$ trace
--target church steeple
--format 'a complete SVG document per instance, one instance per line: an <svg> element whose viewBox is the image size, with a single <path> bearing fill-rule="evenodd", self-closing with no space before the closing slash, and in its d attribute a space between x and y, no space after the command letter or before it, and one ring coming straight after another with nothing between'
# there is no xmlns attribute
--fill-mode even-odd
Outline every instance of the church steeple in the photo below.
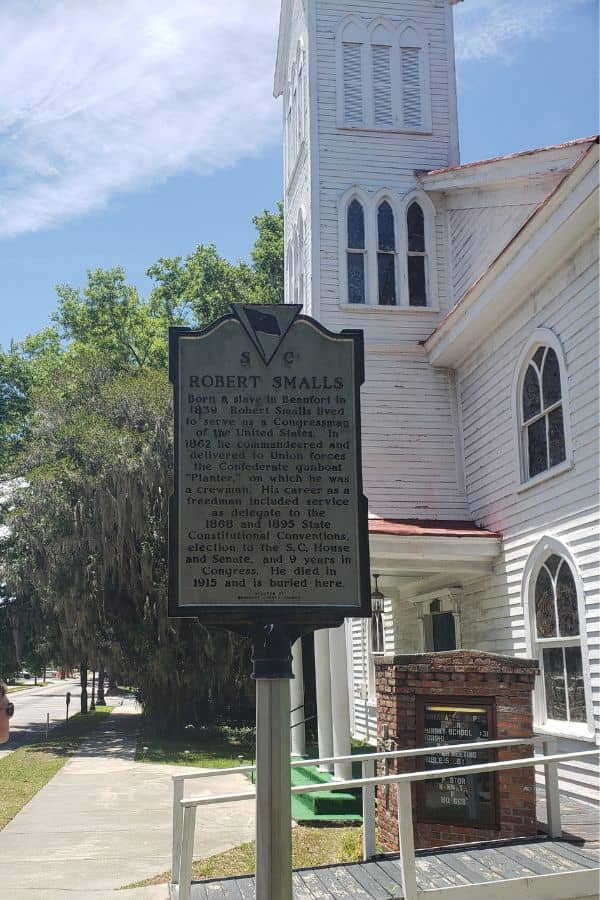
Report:
<svg viewBox="0 0 600 900"><path fill-rule="evenodd" d="M432 270L435 248L426 242L435 240L432 203L423 195L415 172L454 165L459 163L452 6L459 0L365 0L351 5L331 0L283 0L274 91L284 97L284 144L287 301L304 303L307 311L334 325L351 305L410 307L418 294L418 305L432 306L438 293ZM350 233L352 207L355 222L362 216L363 243ZM409 218L420 221L422 237L409 236Z"/></svg>

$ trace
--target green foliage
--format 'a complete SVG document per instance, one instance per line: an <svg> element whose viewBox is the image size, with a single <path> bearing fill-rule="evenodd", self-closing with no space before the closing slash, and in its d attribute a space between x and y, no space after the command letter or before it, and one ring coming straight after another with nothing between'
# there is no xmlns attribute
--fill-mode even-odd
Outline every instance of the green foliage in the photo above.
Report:
<svg viewBox="0 0 600 900"><path fill-rule="evenodd" d="M265 211L253 219L258 232L256 242L251 254L252 264L240 262L234 264L221 257L214 245L199 245L188 257L160 258L146 273L156 282L151 297L152 304L163 310L172 311L183 321L188 314L197 326L202 327L228 312L230 303L284 303L283 250L283 211L280 203L276 212Z"/></svg>
<svg viewBox="0 0 600 900"><path fill-rule="evenodd" d="M128 283L122 268L90 271L83 290L60 284L53 326L0 354L0 432L4 456L0 458L22 480L13 495L14 508L7 514L10 535L0 542L1 576L19 611L0 628L12 628L16 658L28 659L34 670L51 654L68 664L83 662L128 676L138 687L138 696L155 731L203 721L217 709L232 708L234 715L250 702L248 643L229 633L167 618L167 515L171 481L172 432L171 388L167 375L167 333L169 325L205 324L227 311L228 302L276 302L283 297L282 209L256 217L258 236L250 264L224 261L214 246L199 246L188 258L160 259L148 272L156 284L146 300ZM3 664L0 649L0 667L13 665L6 650Z"/></svg>

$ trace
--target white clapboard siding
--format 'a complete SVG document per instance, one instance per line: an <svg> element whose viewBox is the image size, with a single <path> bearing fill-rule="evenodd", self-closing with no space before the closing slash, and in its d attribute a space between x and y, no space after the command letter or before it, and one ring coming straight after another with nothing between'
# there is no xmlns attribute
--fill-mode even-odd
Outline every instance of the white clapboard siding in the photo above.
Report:
<svg viewBox="0 0 600 900"><path fill-rule="evenodd" d="M463 492L458 486L455 432L456 424L453 420L449 381L445 371L434 370L422 354L404 354L380 353L366 350L366 379L362 391L362 433L364 486L371 512L384 518L467 519L468 510Z"/></svg>
<svg viewBox="0 0 600 900"><path fill-rule="evenodd" d="M452 135L456 129L454 113L450 114L449 53L451 38L447 31L445 6L408 0L395 8L385 0L327 2L319 1L314 7L318 89L317 116L319 219L319 253L313 264L319 266L319 318L331 329L364 328L367 340L387 340L393 327L395 341L410 343L425 339L435 327L439 318L430 312L396 312L372 314L367 322L358 320L355 312L339 308L345 293L340 283L340 255L338 223L340 197L353 185L358 184L369 195L385 189L400 198L419 185L414 171L448 166ZM429 46L432 131L426 134L339 127L337 92L344 87L336 84L337 72L336 34L340 23L350 13L355 13L367 24L384 15L396 26L408 19L414 19L427 35ZM376 45L364 56L375 69L377 86L371 99L376 126L385 128L392 113L391 85L394 75L390 70L390 47ZM446 265L446 239L444 233L439 237L437 273L440 304L448 295L446 274L440 270ZM413 97L410 78L415 66L407 62L407 100L414 120L420 100ZM354 72L361 63L346 58L343 47L343 64ZM440 228L445 228L445 220L440 222ZM414 123L405 127L415 129Z"/></svg>
<svg viewBox="0 0 600 900"><path fill-rule="evenodd" d="M473 282L479 277L527 219L535 207L531 202L522 205L500 206L494 208L449 210L448 214L451 244L452 262L452 287L455 300L459 299Z"/></svg>
<svg viewBox="0 0 600 900"><path fill-rule="evenodd" d="M585 592L586 630L594 717L600 725L600 567L598 544L600 517L598 507L598 383L597 360L598 312L598 253L596 239L583 246L504 324L464 364L458 374L458 390L462 416L466 489L472 518L504 535L502 555L489 578L465 588L461 620L464 646L498 652L528 654L523 574L530 554L542 535L551 535L567 546L576 562ZM572 437L574 468L522 491L514 438L514 403L511 395L515 367L534 330L541 327L550 328L562 343L567 371L566 406ZM592 767L573 764L560 770L564 788L589 800L592 786L598 788Z"/></svg>

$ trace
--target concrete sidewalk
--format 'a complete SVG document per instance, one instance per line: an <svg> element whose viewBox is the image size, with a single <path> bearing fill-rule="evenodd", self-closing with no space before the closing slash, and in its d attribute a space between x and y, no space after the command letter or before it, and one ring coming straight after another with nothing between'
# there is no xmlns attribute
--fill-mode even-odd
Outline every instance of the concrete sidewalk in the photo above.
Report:
<svg viewBox="0 0 600 900"><path fill-rule="evenodd" d="M0 900L79 900L85 898L106 900L167 900L167 885L124 891L118 889L128 884L155 876L171 867L172 774L181 773L182 767L134 762L136 730L140 716L133 701L125 700L111 716L101 734L87 741L67 764L0 833L0 858L3 862L0 884ZM198 857L220 852L254 837L254 802L248 801L198 809L195 852ZM194 794L222 794L249 789L248 781L242 774L192 782Z"/></svg>

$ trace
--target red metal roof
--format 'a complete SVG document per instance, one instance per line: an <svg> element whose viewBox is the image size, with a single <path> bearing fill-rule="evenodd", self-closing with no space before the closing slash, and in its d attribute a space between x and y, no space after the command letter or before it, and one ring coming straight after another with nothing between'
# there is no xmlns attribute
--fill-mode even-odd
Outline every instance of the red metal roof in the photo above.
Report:
<svg viewBox="0 0 600 900"><path fill-rule="evenodd" d="M470 521L432 520L424 520L416 519L406 520L374 518L369 520L368 525L370 534L385 534L403 536L417 536L471 538L500 538L501 534L480 528Z"/></svg>
<svg viewBox="0 0 600 900"><path fill-rule="evenodd" d="M598 142L598 135L590 136L557 144L542 147L498 156L454 166L425 171L420 174L429 175L436 175L454 171L459 171L491 163L523 157L530 156L545 151L562 149L574 146Z"/></svg>

